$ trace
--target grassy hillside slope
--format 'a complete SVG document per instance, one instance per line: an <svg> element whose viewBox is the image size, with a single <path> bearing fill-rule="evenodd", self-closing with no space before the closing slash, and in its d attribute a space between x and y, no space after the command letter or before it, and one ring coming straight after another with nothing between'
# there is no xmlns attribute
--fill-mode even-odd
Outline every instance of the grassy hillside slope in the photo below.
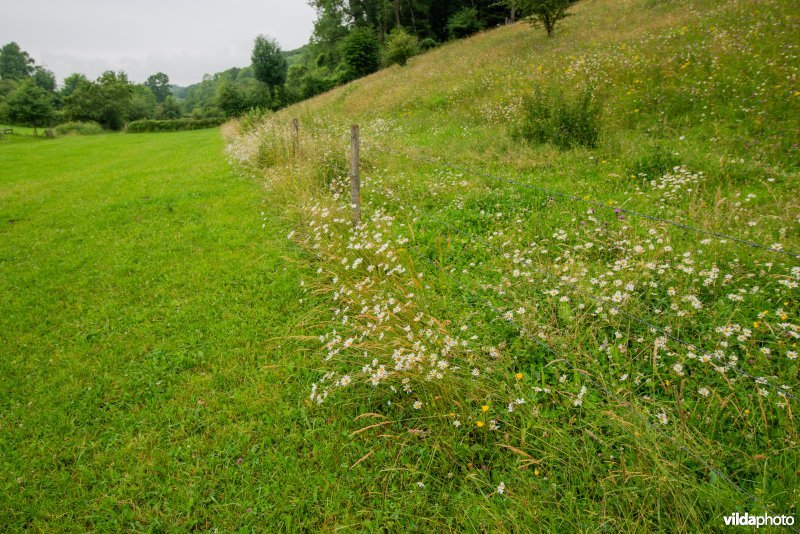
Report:
<svg viewBox="0 0 800 534"><path fill-rule="evenodd" d="M444 47L259 121L252 116L231 127L230 159L266 184L268 201L282 207L290 238L304 252L307 325L295 332L310 352L304 362L316 377L306 400L310 416L351 435L352 444L340 454L349 476L370 481L357 495L373 504L354 515L335 516L334 526L376 525L500 529L704 530L723 527L722 516L734 512L794 514L798 495L797 412L800 387L797 362L800 213L798 190L800 87L796 38L800 24L791 2L583 0L552 39L522 23ZM518 133L545 116L544 108L584 97L600 111L597 146L569 148L523 140ZM364 226L351 229L347 176L349 124L362 126ZM302 125L300 152L292 148L288 123L296 116Z"/></svg>

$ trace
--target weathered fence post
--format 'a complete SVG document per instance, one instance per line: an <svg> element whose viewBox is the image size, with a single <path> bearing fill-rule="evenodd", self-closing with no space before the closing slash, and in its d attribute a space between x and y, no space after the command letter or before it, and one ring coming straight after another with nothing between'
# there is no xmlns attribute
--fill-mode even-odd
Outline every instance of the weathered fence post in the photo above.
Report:
<svg viewBox="0 0 800 534"><path fill-rule="evenodd" d="M296 117L292 122L292 126L293 130L292 134L293 152L294 156L298 158L300 151L300 140L299 125L299 121Z"/></svg>
<svg viewBox="0 0 800 534"><path fill-rule="evenodd" d="M359 152L359 126L354 124L351 128L351 151L350 170L351 192L351 202L353 209L353 219L356 226L360 225L361 219L361 206L360 183Z"/></svg>

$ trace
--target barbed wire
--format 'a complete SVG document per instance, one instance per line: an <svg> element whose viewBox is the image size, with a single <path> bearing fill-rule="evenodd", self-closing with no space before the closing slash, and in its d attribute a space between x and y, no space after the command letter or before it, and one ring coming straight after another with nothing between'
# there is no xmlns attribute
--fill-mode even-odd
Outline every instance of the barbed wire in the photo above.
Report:
<svg viewBox="0 0 800 534"><path fill-rule="evenodd" d="M538 191L549 195L583 203L596 208L607 210L613 210L617 213L621 213L676 227L688 231L732 242L753 248L787 256L796 259L800 259L800 253L767 246L756 242L722 233L703 229L695 225L680 222L652 215L639 211L594 201L588 198L504 177L497 176L483 171L437 159L425 156L413 155L403 151L394 150L374 142L368 145L384 152L422 162L444 167L501 182Z"/></svg>
<svg viewBox="0 0 800 534"><path fill-rule="evenodd" d="M668 332L663 328L624 310L616 306L610 306L610 308L641 324L658 332L672 340L692 350L697 350L698 345L686 341ZM501 248L483 237L476 234L467 234L458 227L450 223L423 209L416 207L416 211L423 214L429 219L437 222L447 227L463 236L467 239L478 239L485 245L501 253L506 253ZM787 391L786 389L775 385L770 382L764 377L757 377L747 372L732 364L728 364L725 368L730 369L742 376L752 379L755 383L765 385L777 391L779 394L800 402L800 398ZM607 303L595 295L573 288L574 292L590 299L605 306ZM550 274L540 269L534 269L537 273L547 276Z"/></svg>
<svg viewBox="0 0 800 534"><path fill-rule="evenodd" d="M582 376L610 398L619 404L626 407L646 425L658 434L664 437L679 449L700 463L719 478L727 483L735 490L755 503L760 505L766 509L762 500L742 488L725 473L708 462L684 443L680 443L676 438L655 425L631 402L621 398L601 383L594 379L590 373L572 363L569 358L512 319L508 320L503 318L503 311L495 306L488 300L483 300L472 287L467 287L455 278L452 274L423 254L416 256L427 262L453 280L462 294L469 293L478 302L497 315L497 319L506 321L514 325L521 334L527 337L538 346Z"/></svg>
<svg viewBox="0 0 800 534"><path fill-rule="evenodd" d="M622 406L626 407L645 425L699 463L741 495L764 508L769 509L760 498L738 485L731 477L696 453L685 442L681 443L677 438L652 423L647 415L643 413L631 402L620 397L603 384L594 379L590 373L572 363L570 359L548 343L540 339L529 330L512 319L508 320L503 318L503 312L487 299L483 299L472 287L467 287L448 271L422 253L414 256L421 259L446 275L455 283L462 295L469 294L482 305L493 312L498 320L504 320L515 326L521 335L525 335L535 344L582 376L607 396ZM471 239L476 238L486 245L502 253L506 253L481 236L466 233L456 226L415 205L414 212L443 225L467 239L467 243L471 243ZM676 337L655 325L617 308L613 308L634 320L667 336L675 341L690 347L695 346ZM758 379L735 367L730 368L757 381ZM779 391L796 400L800 399L779 388ZM583 294L596 302L599 297ZM548 275L548 273L536 270L541 274ZM796 533L800 530L793 528ZM430 160L428 163L437 163Z"/></svg>
<svg viewBox="0 0 800 534"><path fill-rule="evenodd" d="M678 337L661 327L616 306L609 306L613 309L638 323L648 327L660 333L666 337L692 350L697 350L698 345L689 342ZM780 394L800 403L800 398L781 387L774 385L764 377L757 377L732 364L727 364L725 368L730 369L741 376L749 378L758 384L766 385ZM451 223L447 222L428 212L426 217L446 226L469 239L476 238L480 240L486 245L502 253L506 253L481 236L474 234L465 235L461 229ZM406 154L382 147L381 149L391 154L406 156L430 164L459 169L447 163L441 163L431 159L413 157ZM578 293L596 302L607 305L601 298L588 293L574 290ZM583 201L583 199L563 193L558 193L566 198ZM475 172L479 175L504 180L478 171L463 171L467 172ZM534 189L549 193L549 190L531 186ZM599 203L592 203L601 207L610 208ZM550 275L543 271L537 270L542 275ZM774 249L767 249L776 252L781 252ZM521 182L511 182L526 185Z"/></svg>

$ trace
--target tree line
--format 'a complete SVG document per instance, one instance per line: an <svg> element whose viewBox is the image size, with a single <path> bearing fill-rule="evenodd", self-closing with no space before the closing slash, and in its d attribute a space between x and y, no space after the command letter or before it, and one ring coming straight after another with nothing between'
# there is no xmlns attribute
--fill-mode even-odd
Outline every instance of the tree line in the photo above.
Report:
<svg viewBox="0 0 800 534"><path fill-rule="evenodd" d="M567 10L574 0L309 0L317 13L312 37L302 54L288 69L284 94L289 103L302 100L394 64L403 65L413 56L450 40L464 38L483 30L524 19L536 25L542 25L549 36L553 36L557 22L568 15Z"/></svg>
<svg viewBox="0 0 800 534"><path fill-rule="evenodd" d="M55 77L51 71L39 65L16 43L12 42L0 48L0 120L11 123L41 128L68 121L96 122L107 129L118 130L131 121L143 119L171 119L181 117L183 113L181 106L172 95L168 76L162 72L152 75L142 84L131 83L125 72L106 71L95 80L89 80L85 75L78 73L68 76L61 87L57 87Z"/></svg>
<svg viewBox="0 0 800 534"><path fill-rule="evenodd" d="M450 40L464 38L485 29L523 19L544 27L549 36L553 36L558 21L565 18L572 0L308 0L316 12L313 34L307 46L285 53L274 39L261 35L255 39L249 66L204 76L202 81L188 87L174 87L165 73L152 74L143 84L132 83L123 71L106 71L94 81L79 73L69 75L59 89L52 72L38 64L14 42L0 48L0 121L43 128L64 121L90 121L117 131L133 120L175 118L213 119L237 116L250 109L275 110L308 98L395 64L403 67L412 56Z"/></svg>

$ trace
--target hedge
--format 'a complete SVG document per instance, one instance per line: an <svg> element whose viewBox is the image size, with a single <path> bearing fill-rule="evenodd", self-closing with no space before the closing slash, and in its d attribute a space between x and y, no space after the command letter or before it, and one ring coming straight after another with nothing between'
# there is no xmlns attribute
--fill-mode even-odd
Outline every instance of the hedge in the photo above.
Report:
<svg viewBox="0 0 800 534"><path fill-rule="evenodd" d="M127 133L142 133L165 132L171 132L212 128L220 126L227 119L215 118L207 119L185 119L163 120L140 120L129 123L126 130Z"/></svg>
<svg viewBox="0 0 800 534"><path fill-rule="evenodd" d="M54 129L55 135L59 136L76 135L96 135L104 133L103 129L97 122L68 122L57 125Z"/></svg>

